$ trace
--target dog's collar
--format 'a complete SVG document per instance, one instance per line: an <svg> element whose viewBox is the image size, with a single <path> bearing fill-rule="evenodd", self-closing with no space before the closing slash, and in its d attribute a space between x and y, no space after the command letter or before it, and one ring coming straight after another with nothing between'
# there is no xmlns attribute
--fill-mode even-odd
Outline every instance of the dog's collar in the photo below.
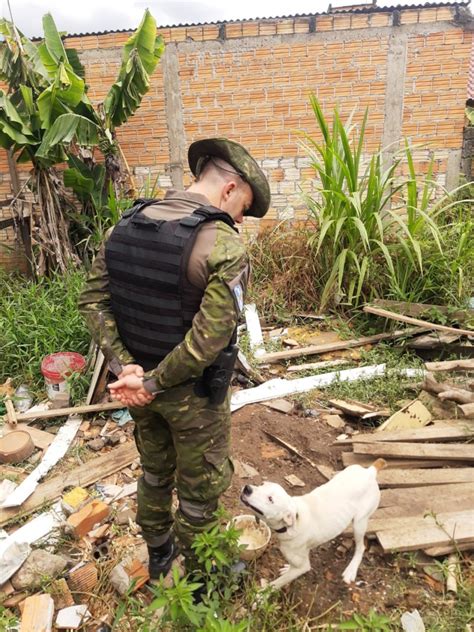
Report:
<svg viewBox="0 0 474 632"><path fill-rule="evenodd" d="M274 532L281 534L281 533L285 533L288 531L288 527L286 526L284 526L278 529L273 529ZM295 521L298 520L298 514L296 513L295 517Z"/></svg>

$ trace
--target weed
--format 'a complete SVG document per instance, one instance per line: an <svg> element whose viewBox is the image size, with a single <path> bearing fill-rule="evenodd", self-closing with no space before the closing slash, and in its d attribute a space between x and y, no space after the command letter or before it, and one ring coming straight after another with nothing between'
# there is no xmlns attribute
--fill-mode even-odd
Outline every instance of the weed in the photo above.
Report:
<svg viewBox="0 0 474 632"><path fill-rule="evenodd" d="M258 238L249 243L249 254L251 262L252 272L247 302L255 302L258 306L260 316L273 322L287 322L292 319L295 312L313 311L319 303L320 290L316 281L321 273L308 245L309 232L306 226L292 226L288 223L283 223L260 234Z"/></svg>
<svg viewBox="0 0 474 632"><path fill-rule="evenodd" d="M90 337L77 307L77 300L84 281L83 273L71 269L66 275L56 274L49 278L42 278L36 282L1 272L0 284L0 375L12 377L14 381L27 382L35 393L44 392L44 382L40 370L40 365L43 358L50 353L60 351L75 351L85 354L88 348Z"/></svg>
<svg viewBox="0 0 474 632"><path fill-rule="evenodd" d="M372 610L365 616L357 613L350 619L337 625L337 630L355 630L359 632L390 632L395 629L391 624L390 620L387 616L378 614L376 611Z"/></svg>
<svg viewBox="0 0 474 632"><path fill-rule="evenodd" d="M19 622L18 618L11 613L11 611L0 605L0 629L3 632L9 632L17 629Z"/></svg>

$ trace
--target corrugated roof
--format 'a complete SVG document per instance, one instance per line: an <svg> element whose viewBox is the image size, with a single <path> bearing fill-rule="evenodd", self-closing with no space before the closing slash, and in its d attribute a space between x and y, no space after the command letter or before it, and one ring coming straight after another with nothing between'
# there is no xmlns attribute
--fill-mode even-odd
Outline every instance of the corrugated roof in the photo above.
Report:
<svg viewBox="0 0 474 632"><path fill-rule="evenodd" d="M376 6L364 7L360 9L349 9L336 12L340 13L367 13L390 12L398 10L446 7L466 7L470 5L470 0L456 2L429 2L413 5L399 5L380 7ZM159 29L213 25L217 25L266 20L276 20L281 19L315 17L325 15L333 15L327 12L313 13L295 14L279 16L271 16L235 19L231 20L220 20L209 22L181 23L166 25L158 25ZM81 37L133 32L135 28L124 28L90 32L70 33L65 37ZM40 39L35 37L35 40Z"/></svg>

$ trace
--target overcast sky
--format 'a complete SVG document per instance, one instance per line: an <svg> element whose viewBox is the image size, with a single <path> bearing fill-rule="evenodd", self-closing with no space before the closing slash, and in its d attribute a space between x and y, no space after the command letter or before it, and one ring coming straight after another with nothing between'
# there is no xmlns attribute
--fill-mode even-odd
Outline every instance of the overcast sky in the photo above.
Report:
<svg viewBox="0 0 474 632"><path fill-rule="evenodd" d="M144 10L148 7L156 19L158 24L163 26L184 23L209 22L242 18L271 17L301 13L315 13L327 11L330 0L158 0L9 0L14 19L19 29L29 36L42 35L41 18L46 12L51 12L59 30L74 33L121 29L133 29L138 25ZM378 0L378 6L397 4L415 4L418 2L398 0ZM333 6L350 4L361 0L332 0ZM9 18L7 0L2 0L2 15Z"/></svg>

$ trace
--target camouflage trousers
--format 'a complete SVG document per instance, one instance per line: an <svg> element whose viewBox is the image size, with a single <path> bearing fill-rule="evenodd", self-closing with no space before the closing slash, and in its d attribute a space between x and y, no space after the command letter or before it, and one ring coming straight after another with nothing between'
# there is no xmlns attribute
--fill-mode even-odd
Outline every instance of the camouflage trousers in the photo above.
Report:
<svg viewBox="0 0 474 632"><path fill-rule="evenodd" d="M194 393L194 384L188 384L172 388L159 395L148 406L132 408L130 412L136 424L135 438L141 459L143 474L138 483L138 503L137 522L141 527L145 541L151 546L159 546L165 541L173 528L181 549L192 567L193 554L191 545L195 536L210 529L215 523L213 516L220 496L230 485L233 469L230 459L230 390L225 402L219 405L210 405L208 399L197 397ZM179 506L173 518L171 513L172 491L175 486L178 494Z"/></svg>

